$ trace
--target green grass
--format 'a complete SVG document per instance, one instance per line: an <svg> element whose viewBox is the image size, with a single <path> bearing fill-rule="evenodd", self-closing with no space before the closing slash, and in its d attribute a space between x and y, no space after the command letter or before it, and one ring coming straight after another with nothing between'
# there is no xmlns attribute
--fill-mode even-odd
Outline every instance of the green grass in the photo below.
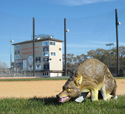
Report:
<svg viewBox="0 0 125 114"><path fill-rule="evenodd" d="M22 79L0 79L0 81L35 81L48 80L66 80L70 78L68 77L60 77L62 78L58 77L60 78L56 77L58 78L36 78ZM125 77L114 77L117 79L125 79Z"/></svg>
<svg viewBox="0 0 125 114"><path fill-rule="evenodd" d="M59 103L57 99L52 97L48 98L40 98L22 99L17 99L13 98L9 99L4 99L0 100L0 114L85 114L83 113L88 114L124 114L125 112L125 96L118 96L120 97L116 100L111 99L110 101L106 101L102 100L92 102L91 100L86 98L82 103L77 103L73 100L67 102L62 104Z"/></svg>
<svg viewBox="0 0 125 114"><path fill-rule="evenodd" d="M125 77L114 77L117 79L125 79Z"/></svg>
<svg viewBox="0 0 125 114"><path fill-rule="evenodd" d="M48 80L65 80L70 79L68 77L64 77L63 79L63 77L59 78L58 77L56 78L34 78L22 79L24 78L20 79L0 79L0 81L35 81Z"/></svg>

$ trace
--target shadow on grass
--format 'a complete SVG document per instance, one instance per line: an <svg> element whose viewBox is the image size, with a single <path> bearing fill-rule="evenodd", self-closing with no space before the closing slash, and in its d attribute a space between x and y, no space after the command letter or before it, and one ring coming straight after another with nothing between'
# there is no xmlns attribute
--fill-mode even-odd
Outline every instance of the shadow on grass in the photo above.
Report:
<svg viewBox="0 0 125 114"><path fill-rule="evenodd" d="M36 97L28 99L31 101L37 101L42 103L46 105L60 105L62 103L59 103L58 99L54 97L43 98L39 98Z"/></svg>
<svg viewBox="0 0 125 114"><path fill-rule="evenodd" d="M39 98L36 97L28 99L31 101L35 101L43 103L45 105L56 105L54 106L59 105L63 105L63 104L75 102L75 99L71 98L73 99L71 99L67 102L63 103L59 103L59 100L57 98L53 97L43 98ZM84 102L86 102L86 99L90 100L92 98L88 97L90 98L86 98Z"/></svg>

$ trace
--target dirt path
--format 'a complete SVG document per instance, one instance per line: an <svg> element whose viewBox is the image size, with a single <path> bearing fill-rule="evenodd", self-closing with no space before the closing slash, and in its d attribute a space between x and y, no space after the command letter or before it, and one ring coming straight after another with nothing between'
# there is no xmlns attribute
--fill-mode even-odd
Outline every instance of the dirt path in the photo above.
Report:
<svg viewBox="0 0 125 114"><path fill-rule="evenodd" d="M66 80L60 80L62 81L56 80L58 81L54 80L56 81L8 81L2 82L1 80L0 85L0 98L7 98L5 97L9 98L13 97L18 98L31 98L36 96L37 97L49 97L53 96L55 97L58 93L62 91L62 86L65 84ZM125 95L125 79L117 79L118 88L117 89L117 95Z"/></svg>

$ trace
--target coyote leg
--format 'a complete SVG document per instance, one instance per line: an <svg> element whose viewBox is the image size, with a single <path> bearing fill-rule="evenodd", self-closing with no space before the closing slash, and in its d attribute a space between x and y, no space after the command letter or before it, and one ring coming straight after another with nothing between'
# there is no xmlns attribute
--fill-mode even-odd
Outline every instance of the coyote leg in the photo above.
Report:
<svg viewBox="0 0 125 114"><path fill-rule="evenodd" d="M104 100L106 101L111 99L110 98L113 96L111 95L107 92L106 92L105 88L105 84L101 89L102 90L100 90Z"/></svg>
<svg viewBox="0 0 125 114"><path fill-rule="evenodd" d="M91 91L91 97L92 101L97 101L98 99L98 88L93 88Z"/></svg>
<svg viewBox="0 0 125 114"><path fill-rule="evenodd" d="M77 102L82 102L85 98L89 92L86 92L82 93L79 97L74 100Z"/></svg>

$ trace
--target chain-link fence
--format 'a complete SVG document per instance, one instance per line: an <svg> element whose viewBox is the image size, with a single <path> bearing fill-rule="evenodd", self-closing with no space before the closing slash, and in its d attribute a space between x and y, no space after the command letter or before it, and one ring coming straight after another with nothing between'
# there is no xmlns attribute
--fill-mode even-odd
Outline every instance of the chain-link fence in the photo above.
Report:
<svg viewBox="0 0 125 114"><path fill-rule="evenodd" d="M69 32L66 33L66 39L67 63L67 70L69 76L72 70L82 61L86 59L93 58L97 58L108 66L114 76L116 76L117 70L117 64L116 41L116 37L115 14L115 9L114 11L108 12L101 14L89 17L79 18L66 18L66 29L69 29ZM6 77L8 76L12 77L21 76L19 77L26 76L33 76L32 68L33 64L32 56L33 56L32 46L33 34L33 19L10 15L4 13L0 13L1 17L0 25L1 25L0 37L1 41L0 44L1 48L0 52L0 61L6 62L9 68L11 62L13 62L13 69L7 69L3 71L0 71L0 76ZM63 67L64 59L63 57L64 53L64 19L53 19L39 18L35 17L35 36L36 40L35 45L36 43L35 50L35 66L37 69L36 76L46 77L50 75L55 76L53 75L59 76L64 75L64 71L65 67ZM119 42L120 50L119 48L120 71L120 75L123 76L125 68L125 44L124 37L125 23L122 23L125 19L125 10L118 10L118 19L121 23L119 26ZM42 33L45 37L40 37ZM113 45L108 46L109 43L112 43ZM55 49L54 46L58 46ZM62 55L57 55L60 53ZM12 41L13 39L14 43Z"/></svg>

